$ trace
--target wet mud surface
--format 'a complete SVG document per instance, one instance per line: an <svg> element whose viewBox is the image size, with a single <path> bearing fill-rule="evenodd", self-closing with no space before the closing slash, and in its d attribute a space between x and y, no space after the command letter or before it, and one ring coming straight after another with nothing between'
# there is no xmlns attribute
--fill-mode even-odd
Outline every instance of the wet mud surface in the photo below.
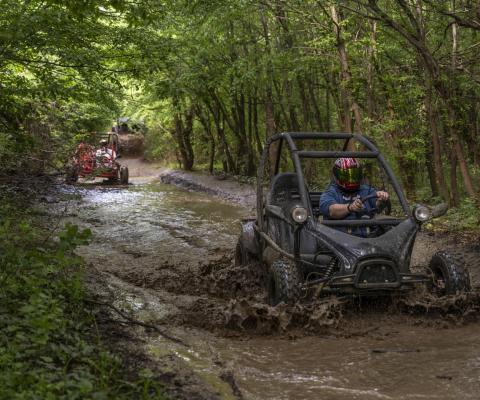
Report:
<svg viewBox="0 0 480 400"><path fill-rule="evenodd" d="M182 174L174 173L172 183L189 187L190 191L152 179L158 171L134 160L131 169L137 171L130 186L79 185L74 188L60 185L58 200L45 202L50 213L63 213L63 222L71 222L92 229L94 237L90 246L80 249L89 266L88 283L91 290L102 302L110 302L119 310L182 341L178 343L145 326L130 324L130 334L138 340L151 365L160 371L173 396L179 398L316 399L320 398L337 399L417 399L477 398L480 388L479 299L476 291L468 296L438 300L419 292L406 297L372 301L344 298L306 298L297 305L270 307L266 304L263 267L257 263L244 267L235 267L232 259L241 219L251 215L251 188L242 186L235 192L235 182L217 182L210 177L199 178L197 186L182 183ZM456 238L421 235L416 245L413 264L420 266L438 249L460 244ZM473 262L471 270L474 285L478 287L480 267L475 262L478 253L474 243L461 244ZM133 341L127 338L119 341L127 348ZM123 320L114 312L110 312L110 320Z"/></svg>

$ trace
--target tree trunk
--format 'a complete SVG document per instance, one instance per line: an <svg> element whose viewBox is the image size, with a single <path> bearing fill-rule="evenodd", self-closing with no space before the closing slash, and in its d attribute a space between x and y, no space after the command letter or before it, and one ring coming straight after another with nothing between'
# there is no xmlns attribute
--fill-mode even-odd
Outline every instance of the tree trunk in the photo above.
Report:
<svg viewBox="0 0 480 400"><path fill-rule="evenodd" d="M266 137L268 138L274 135L276 130L272 88L273 72L273 67L270 60L271 51L268 26L265 16L264 6L262 6L260 16L265 42L265 50L267 54L267 78L265 90L265 109L266 131ZM270 172L272 175L277 152L277 145L271 145L269 150Z"/></svg>
<svg viewBox="0 0 480 400"><path fill-rule="evenodd" d="M376 34L377 26L377 21L370 21L371 31L371 36L372 44L368 46L367 51L367 73L366 92L367 112L370 119L374 120L374 116L376 112L376 103L374 87L374 75L375 53Z"/></svg>
<svg viewBox="0 0 480 400"><path fill-rule="evenodd" d="M310 107L309 100L307 96L305 88L305 84L302 77L298 75L297 80L300 96L302 104L303 124L303 129L301 130L308 130L312 128L310 120Z"/></svg>
<svg viewBox="0 0 480 400"><path fill-rule="evenodd" d="M448 187L445 179L442 159L441 148L438 125L438 117L436 111L433 106L432 95L433 95L431 82L428 76L426 78L427 85L425 98L424 102L427 116L428 123L431 133L431 141L433 149L433 162L435 177L438 184L438 189L440 194L445 201L448 201L450 197ZM432 187L432 193L434 188ZM428 158L428 151L427 156Z"/></svg>
<svg viewBox="0 0 480 400"><path fill-rule="evenodd" d="M451 192L450 205L453 207L458 207L460 204L460 198L458 189L457 176L457 159L456 152L452 151L450 157L450 184Z"/></svg>
<svg viewBox="0 0 480 400"><path fill-rule="evenodd" d="M220 152L223 153L224 159L223 157L222 164L225 172L230 173L235 172L235 165L225 136L224 125L222 119L222 114L217 103L214 98L213 105L208 101L205 102L208 108L212 114L216 128L217 135L218 139Z"/></svg>
<svg viewBox="0 0 480 400"><path fill-rule="evenodd" d="M315 120L317 125L317 129L320 131L323 131L324 127L322 116L319 104L316 96L315 91L314 85L311 79L308 79L307 82L309 94L312 104L314 111ZM329 116L326 117L329 118ZM329 111L328 109L327 112Z"/></svg>
<svg viewBox="0 0 480 400"><path fill-rule="evenodd" d="M174 133L173 135L178 147L182 168L188 171L192 169L194 162L194 158L193 149L191 143L191 135L193 128L193 118L194 114L193 105L189 107L185 114L185 124L183 121L179 100L175 95L172 100L172 104L174 108Z"/></svg>
<svg viewBox="0 0 480 400"><path fill-rule="evenodd" d="M432 148L431 148L429 143L427 141L427 145L425 151L425 164L428 174L429 182L431 190L432 196L436 198L439 194L439 190L435 174L435 170L434 165L432 160L433 158L433 153Z"/></svg>
<svg viewBox="0 0 480 400"><path fill-rule="evenodd" d="M331 7L331 16L334 26L334 32L336 36L336 44L338 52L341 69L341 81L340 85L341 89L343 109L343 127L346 132L353 132L351 117L351 112L353 112L355 123L355 131L360 133L363 132L363 127L360 108L353 95L351 87L351 74L349 68L346 47L341 28L341 18L333 4Z"/></svg>
<svg viewBox="0 0 480 400"><path fill-rule="evenodd" d="M208 141L210 145L209 158L209 173L211 174L213 173L215 158L216 147L215 140L211 127L211 122L210 117L208 113L204 114L204 110L198 105L196 107L196 114L200 122L204 128L206 133L207 133Z"/></svg>
<svg viewBox="0 0 480 400"><path fill-rule="evenodd" d="M262 141L260 137L258 123L258 109L257 92L257 88L255 87L254 97L253 102L253 123L255 138L257 146L258 155L261 156L263 151L263 145Z"/></svg>

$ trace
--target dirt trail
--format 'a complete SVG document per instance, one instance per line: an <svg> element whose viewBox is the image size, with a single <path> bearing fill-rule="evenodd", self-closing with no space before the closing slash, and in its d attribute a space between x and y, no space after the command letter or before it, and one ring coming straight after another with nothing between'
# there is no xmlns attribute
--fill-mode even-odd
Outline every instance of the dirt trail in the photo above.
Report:
<svg viewBox="0 0 480 400"><path fill-rule="evenodd" d="M130 166L132 184L128 188L103 185L79 185L73 192L71 187L60 186L60 200L47 205L50 212L57 213L69 202L71 212L64 219L92 229L95 236L93 243L81 251L90 266L89 287L97 297L147 324L156 326L185 342L186 346L168 340L154 330L132 324L127 338L119 341L126 348L139 340L139 352L148 354L148 364L158 369L158 376L175 397L188 398L315 399L321 397L336 399L347 398L476 398L479 388L480 349L476 344L479 301L475 295L443 303L415 297L376 304L332 298L273 308L266 305L261 265L238 268L233 266L232 256L241 218L251 215L254 195L251 187L207 176L167 170L135 160L122 160ZM423 234L416 248L415 261L420 265L437 248L452 243L449 237L438 238ZM162 180L188 187L190 191L160 183L155 179L160 173ZM110 319L123 319L110 310ZM478 283L478 267L471 272ZM109 327L113 332L122 332L113 326Z"/></svg>

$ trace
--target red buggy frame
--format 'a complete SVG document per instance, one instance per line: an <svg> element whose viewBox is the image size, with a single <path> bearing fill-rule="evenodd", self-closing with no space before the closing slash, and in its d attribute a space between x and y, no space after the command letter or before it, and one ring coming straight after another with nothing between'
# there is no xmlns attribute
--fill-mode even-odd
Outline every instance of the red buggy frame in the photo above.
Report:
<svg viewBox="0 0 480 400"><path fill-rule="evenodd" d="M84 178L93 178L100 177L105 178L111 181L118 181L122 184L128 184L128 167L120 165L117 160L119 157L119 146L118 135L114 132L100 135L99 139L107 139L107 144L96 148L92 145L88 143L82 142L78 145L74 155L67 169L66 180L67 183L73 183L77 182L79 177Z"/></svg>

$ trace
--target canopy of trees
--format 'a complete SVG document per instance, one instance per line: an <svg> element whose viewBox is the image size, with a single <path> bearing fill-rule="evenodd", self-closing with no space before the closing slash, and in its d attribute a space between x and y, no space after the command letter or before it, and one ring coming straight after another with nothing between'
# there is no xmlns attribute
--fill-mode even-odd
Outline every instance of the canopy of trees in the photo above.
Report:
<svg viewBox="0 0 480 400"><path fill-rule="evenodd" d="M0 9L0 86L2 93L0 107L1 157L12 156L17 148L41 137L43 143L86 130L99 129L121 113L145 119L149 128L150 153L162 158L174 153L184 169L202 165L234 174L254 175L265 138L279 131L340 131L361 132L374 138L394 165L410 198L441 197L458 206L462 199L478 199L478 184L480 172L479 93L480 3L470 0L268 0L120 1L30 1L6 0L7 6ZM38 145L35 151L48 150Z"/></svg>

